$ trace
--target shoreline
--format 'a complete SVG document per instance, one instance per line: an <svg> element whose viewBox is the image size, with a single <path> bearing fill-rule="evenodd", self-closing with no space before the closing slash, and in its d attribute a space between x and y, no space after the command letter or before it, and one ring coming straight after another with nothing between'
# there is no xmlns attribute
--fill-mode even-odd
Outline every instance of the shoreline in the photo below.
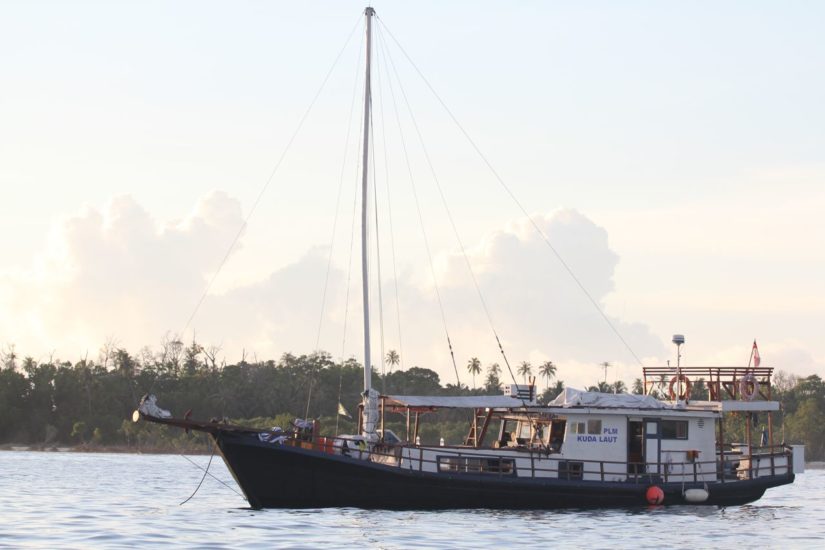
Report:
<svg viewBox="0 0 825 550"><path fill-rule="evenodd" d="M101 453L124 454L169 454L208 455L212 453L205 449L201 450L197 449L177 449L166 447L139 448L120 445L52 445L44 444L34 445L12 444L1 444L0 451L25 452L70 453Z"/></svg>

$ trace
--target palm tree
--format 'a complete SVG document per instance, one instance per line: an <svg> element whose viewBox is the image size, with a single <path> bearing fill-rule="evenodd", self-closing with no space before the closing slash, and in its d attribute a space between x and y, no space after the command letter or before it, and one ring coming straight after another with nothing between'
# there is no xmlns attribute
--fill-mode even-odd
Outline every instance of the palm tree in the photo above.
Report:
<svg viewBox="0 0 825 550"><path fill-rule="evenodd" d="M546 388L549 387L549 382L551 378L555 376L557 369L556 365L551 361L546 361L540 365L539 370L539 374L546 379Z"/></svg>
<svg viewBox="0 0 825 550"><path fill-rule="evenodd" d="M599 363L599 366L603 368L604 372L604 381L606 384L607 372L607 368L611 367L612 365L608 362L607 361Z"/></svg>
<svg viewBox="0 0 825 550"><path fill-rule="evenodd" d="M612 385L612 389L614 394L620 394L627 393L627 387L623 380L617 380Z"/></svg>
<svg viewBox="0 0 825 550"><path fill-rule="evenodd" d="M396 351L391 349L387 353L385 360L386 364L390 366L390 373L391 375L392 368L400 363L400 359L399 355Z"/></svg>
<svg viewBox="0 0 825 550"><path fill-rule="evenodd" d="M523 361L520 365L518 369L518 373L523 376L526 384L527 382L527 376L532 374L532 365L527 361Z"/></svg>
<svg viewBox="0 0 825 550"><path fill-rule="evenodd" d="M591 386L586 390L592 392L609 393L613 393L613 386L603 381L599 381L596 386Z"/></svg>
<svg viewBox="0 0 825 550"><path fill-rule="evenodd" d="M501 383L499 377L501 373L501 369L498 363L492 363L487 370L488 374L485 381L485 389L489 392L493 392L500 391L500 387Z"/></svg>
<svg viewBox="0 0 825 550"><path fill-rule="evenodd" d="M473 388L475 388L475 375L482 373L481 362L477 357L472 357L468 362L467 366L467 370L471 373L473 382Z"/></svg>

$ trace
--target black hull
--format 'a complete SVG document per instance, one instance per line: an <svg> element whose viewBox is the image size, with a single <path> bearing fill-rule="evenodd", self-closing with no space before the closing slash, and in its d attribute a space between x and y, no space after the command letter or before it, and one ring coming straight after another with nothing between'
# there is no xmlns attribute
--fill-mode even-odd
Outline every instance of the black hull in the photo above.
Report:
<svg viewBox="0 0 825 550"><path fill-rule="evenodd" d="M355 507L371 509L459 509L464 508L543 509L608 507L633 507L646 505L645 493L650 484L646 481L628 482L569 481L565 480L419 472L296 447L263 443L248 434L217 431L213 436L226 463L253 508L300 508ZM795 475L784 475L708 484L709 497L702 505L739 505L758 500L768 488L791 483ZM664 504L685 504L683 493L685 488L704 487L705 484L657 483L665 494Z"/></svg>

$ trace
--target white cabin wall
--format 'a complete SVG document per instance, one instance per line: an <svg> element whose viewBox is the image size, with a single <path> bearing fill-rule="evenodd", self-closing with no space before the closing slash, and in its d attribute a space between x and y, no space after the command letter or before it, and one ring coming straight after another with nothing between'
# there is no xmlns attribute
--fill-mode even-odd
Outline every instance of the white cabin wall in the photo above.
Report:
<svg viewBox="0 0 825 550"><path fill-rule="evenodd" d="M661 439L661 459L668 473L668 481L694 481L694 465L688 460L687 451L699 451L696 461L696 472L698 481L711 481L717 478L716 463L716 439L715 435L716 425L715 419L703 417L704 418L672 418L676 420L688 420L688 439L684 440L674 439Z"/></svg>
<svg viewBox="0 0 825 550"><path fill-rule="evenodd" d="M627 449L628 417L623 415L596 415L591 412L587 414L568 414L565 438L560 455L553 455L561 460L584 461L584 480L602 480L601 468L604 461L604 481L625 481L627 477ZM601 433L597 434L581 434L573 433L573 424L580 422L587 423L588 420L602 420Z"/></svg>

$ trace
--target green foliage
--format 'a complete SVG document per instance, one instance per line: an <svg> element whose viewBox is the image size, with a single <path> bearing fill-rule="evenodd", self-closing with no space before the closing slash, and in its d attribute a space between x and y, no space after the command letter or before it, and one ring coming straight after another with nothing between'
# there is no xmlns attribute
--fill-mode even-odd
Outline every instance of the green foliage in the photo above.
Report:
<svg viewBox="0 0 825 550"><path fill-rule="evenodd" d="M244 357L240 362L218 367L213 350L207 350L193 342L189 347L168 337L156 354L147 348L133 356L125 350L106 345L99 362L84 359L74 364L53 360L40 363L29 357L20 361L14 351L5 353L0 375L0 444L15 443L38 445L80 444L101 447L117 446L146 451L195 449L204 447L203 433L198 435L147 423L131 423L131 416L143 393L156 393L161 406L180 416L191 409L193 418L208 420L218 418L262 428L287 427L296 416L321 419L321 434L353 433L357 428L354 420L337 417L339 399L355 416L363 383L363 368L352 358L338 364L325 352L302 355L285 354L277 361L248 362ZM431 370L414 366L405 370L395 369L383 378L387 394L452 395L479 395L486 391L454 386L442 387L438 374ZM448 415L438 420L424 437L444 437L458 443L466 434L467 419ZM401 438L406 435L406 422L402 420L392 427ZM379 375L373 372L373 386L379 387ZM389 362L397 364L398 357L390 355Z"/></svg>
<svg viewBox="0 0 825 550"><path fill-rule="evenodd" d="M554 399L564 391L564 382L558 379L555 384L549 387L540 395L538 399L538 403L542 404L546 404Z"/></svg>
<svg viewBox="0 0 825 550"><path fill-rule="evenodd" d="M145 349L135 356L113 346L98 363L84 359L73 364L52 359L40 363L28 356L20 360L12 345L3 352L0 370L0 444L16 443L37 445L90 444L103 447L117 446L144 451L163 449L179 451L205 449L204 435L147 423L131 423L131 415L143 393L152 392L158 396L160 405L180 417L191 408L193 418L208 420L215 417L260 428L287 427L296 416L320 419L321 434L352 433L358 429L354 420L337 416L339 400L356 417L363 381L362 367L353 358L337 363L324 351L305 355L285 354L278 360L248 362L244 357L239 363L218 366L214 349L207 350L193 342L189 347L170 339L157 354ZM801 378L779 372L774 376L773 398L781 403L783 410L772 414L775 442L806 444L806 457L810 460L825 460L825 382L817 375ZM483 388L452 385L442 386L437 372L416 366L390 371L382 380L388 395L479 395L500 393L502 370L498 364L488 366ZM423 415L420 434L423 443L437 444L442 436L449 445L463 442L471 419L466 411L455 410ZM745 415L728 415L724 428L726 441L746 441ZM406 419L401 415L387 415L386 426L402 438L406 438ZM563 391L564 383L557 379L539 397L539 403L547 403ZM769 418L761 413L751 427L755 443ZM705 399L708 387L701 379L693 385L692 399ZM609 385L602 383L595 387L603 391L622 393L628 390L623 383ZM544 364L539 372L549 382L555 371ZM373 387L381 387L381 378L373 371ZM633 383L634 394L642 390L640 379ZM661 392L665 381L657 387Z"/></svg>

